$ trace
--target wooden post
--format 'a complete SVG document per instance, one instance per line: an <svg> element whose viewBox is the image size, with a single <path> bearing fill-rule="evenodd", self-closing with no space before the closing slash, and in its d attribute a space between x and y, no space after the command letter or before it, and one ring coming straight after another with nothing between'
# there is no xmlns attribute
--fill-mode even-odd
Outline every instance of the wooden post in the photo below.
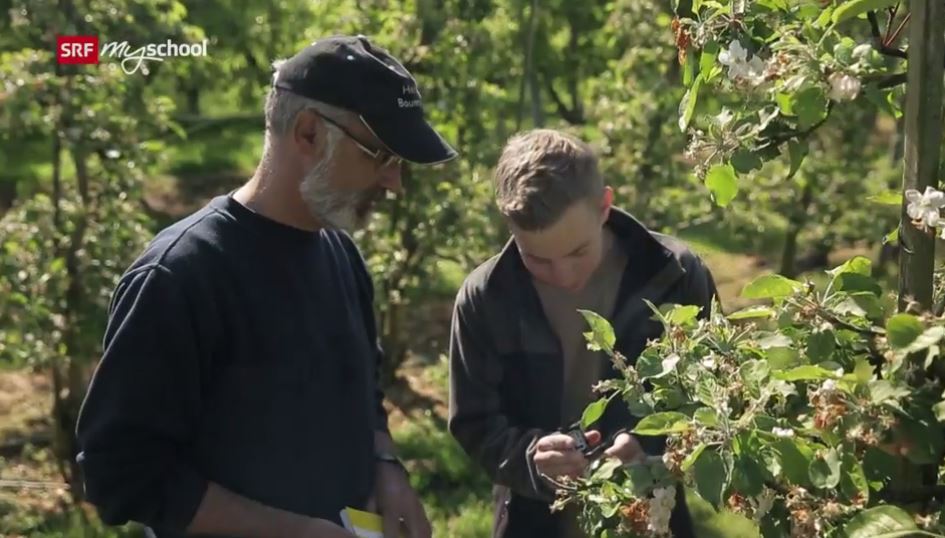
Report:
<svg viewBox="0 0 945 538"><path fill-rule="evenodd" d="M927 186L938 187L938 170L942 138L943 104L943 69L945 65L945 3L941 0L910 0L910 9L907 86L905 110L905 133L903 190L912 189L924 192ZM900 237L903 248L900 258L899 309L903 310L910 299L914 300L926 311L932 306L932 278L934 258L934 237L910 225L904 199L901 216L903 224Z"/></svg>

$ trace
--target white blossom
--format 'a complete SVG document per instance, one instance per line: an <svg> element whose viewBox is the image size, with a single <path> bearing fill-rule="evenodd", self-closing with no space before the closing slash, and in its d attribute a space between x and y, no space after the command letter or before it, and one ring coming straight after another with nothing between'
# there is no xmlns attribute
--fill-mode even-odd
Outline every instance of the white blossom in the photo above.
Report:
<svg viewBox="0 0 945 538"><path fill-rule="evenodd" d="M821 386L820 390L824 392L831 392L836 390L836 383L833 379L825 380Z"/></svg>
<svg viewBox="0 0 945 538"><path fill-rule="evenodd" d="M912 220L918 225L930 227L935 227L940 223L941 219L939 212L940 208L945 207L945 193L928 186L923 194L914 189L905 190L905 196L908 202L907 209L907 213Z"/></svg>
<svg viewBox="0 0 945 538"><path fill-rule="evenodd" d="M675 505L676 490L674 485L661 488L657 488L653 490L653 496L648 500L647 529L651 532L661 535L670 534L669 525L671 513Z"/></svg>
<svg viewBox="0 0 945 538"><path fill-rule="evenodd" d="M827 78L830 85L829 98L835 101L847 101L855 99L859 92L861 87L860 80L849 74L841 72L834 72Z"/></svg>
<svg viewBox="0 0 945 538"><path fill-rule="evenodd" d="M738 40L734 40L729 43L728 49L720 51L718 58L720 63L729 68L728 75L731 80L738 81L746 81L755 87L765 81L764 80L765 63L756 55L749 60L747 51Z"/></svg>
<svg viewBox="0 0 945 538"><path fill-rule="evenodd" d="M710 354L705 357L700 361L702 366L707 369L712 370L716 367L717 363L714 355Z"/></svg>
<svg viewBox="0 0 945 538"><path fill-rule="evenodd" d="M720 127L725 128L734 118L734 114L728 108L724 108L715 118L716 122Z"/></svg>
<svg viewBox="0 0 945 538"><path fill-rule="evenodd" d="M856 59L861 59L867 57L871 52L873 47L869 44L860 44L853 49L852 53L852 57Z"/></svg>
<svg viewBox="0 0 945 538"><path fill-rule="evenodd" d="M772 432L775 436L784 438L793 437L794 433L793 429L787 428L773 427Z"/></svg>
<svg viewBox="0 0 945 538"><path fill-rule="evenodd" d="M105 153L106 157L110 159L116 159L120 156L120 152L118 150L114 149L109 149L105 151Z"/></svg>

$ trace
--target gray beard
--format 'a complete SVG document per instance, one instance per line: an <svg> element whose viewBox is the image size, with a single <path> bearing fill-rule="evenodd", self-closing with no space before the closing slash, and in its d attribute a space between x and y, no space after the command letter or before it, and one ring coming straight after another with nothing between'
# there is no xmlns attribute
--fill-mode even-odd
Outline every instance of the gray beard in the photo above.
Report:
<svg viewBox="0 0 945 538"><path fill-rule="evenodd" d="M328 228L340 229L350 232L360 227L365 219L366 215L359 215L359 205L365 196L365 192L346 192L337 190L329 184L328 177L332 167L330 156L317 164L304 177L300 187L300 192L312 215Z"/></svg>

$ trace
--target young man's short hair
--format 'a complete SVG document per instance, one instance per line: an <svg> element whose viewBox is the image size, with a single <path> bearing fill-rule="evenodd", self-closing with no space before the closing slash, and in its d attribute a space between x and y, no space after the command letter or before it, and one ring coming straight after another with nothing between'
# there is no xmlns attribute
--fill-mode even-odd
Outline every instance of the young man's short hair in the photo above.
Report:
<svg viewBox="0 0 945 538"><path fill-rule="evenodd" d="M580 200L596 201L603 193L604 187L596 155L588 144L569 134L549 129L536 129L516 135L507 142L499 159L494 177L496 202L501 214L512 221L515 226L526 231L544 230L554 224L570 206Z"/></svg>

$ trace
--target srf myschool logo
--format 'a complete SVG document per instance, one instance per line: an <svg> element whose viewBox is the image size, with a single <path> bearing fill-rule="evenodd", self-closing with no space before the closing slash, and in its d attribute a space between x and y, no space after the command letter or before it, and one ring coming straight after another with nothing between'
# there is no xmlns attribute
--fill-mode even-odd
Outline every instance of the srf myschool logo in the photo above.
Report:
<svg viewBox="0 0 945 538"><path fill-rule="evenodd" d="M150 61L156 61L163 62L166 57L207 57L208 38L199 43L175 43L169 39L163 43L153 43L134 48L129 45L127 41L106 43L99 49L99 36L57 36L57 61L61 64L99 64L99 57L119 57L122 70L127 74L131 75L141 70L147 73L147 68L144 63Z"/></svg>

